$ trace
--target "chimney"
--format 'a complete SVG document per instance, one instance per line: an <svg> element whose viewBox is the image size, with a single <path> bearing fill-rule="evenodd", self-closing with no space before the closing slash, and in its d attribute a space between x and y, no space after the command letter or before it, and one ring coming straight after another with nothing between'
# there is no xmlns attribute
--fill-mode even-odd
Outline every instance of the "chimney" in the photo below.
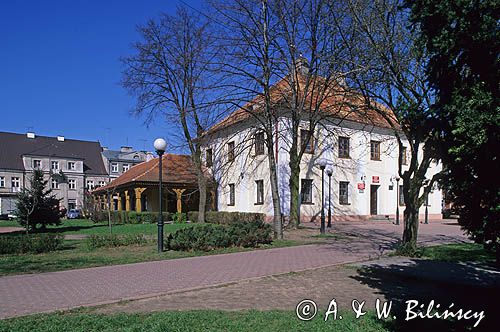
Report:
<svg viewBox="0 0 500 332"><path fill-rule="evenodd" d="M60 142L64 142L65 141L65 137L60 135L58 137L57 135L57 140Z"/></svg>
<svg viewBox="0 0 500 332"><path fill-rule="evenodd" d="M308 60L304 57L303 56L299 56L297 59L296 64L296 70L299 74L306 75L309 73L309 64Z"/></svg>
<svg viewBox="0 0 500 332"><path fill-rule="evenodd" d="M33 132L27 132L27 138L32 139L36 138L35 137L35 133Z"/></svg>
<svg viewBox="0 0 500 332"><path fill-rule="evenodd" d="M133 148L129 146L121 146L120 151L120 152L125 153L133 152Z"/></svg>

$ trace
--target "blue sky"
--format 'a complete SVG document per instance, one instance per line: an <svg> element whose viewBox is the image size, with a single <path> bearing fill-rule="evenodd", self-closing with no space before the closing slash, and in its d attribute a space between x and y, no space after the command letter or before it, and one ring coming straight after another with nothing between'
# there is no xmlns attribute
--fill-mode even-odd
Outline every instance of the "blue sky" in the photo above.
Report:
<svg viewBox="0 0 500 332"><path fill-rule="evenodd" d="M151 149L154 138L158 136L167 137L172 127L159 118L147 128L143 120L128 114L135 102L120 85L122 66L118 58L132 53L130 45L139 38L135 28L161 12L174 13L179 0L34 0L28 1L0 1L0 131L25 133L30 127L38 134L50 136L63 135L69 138L100 141L102 145L117 149L122 145L130 145L138 149ZM184 0L190 5L199 9L199 0Z"/></svg>

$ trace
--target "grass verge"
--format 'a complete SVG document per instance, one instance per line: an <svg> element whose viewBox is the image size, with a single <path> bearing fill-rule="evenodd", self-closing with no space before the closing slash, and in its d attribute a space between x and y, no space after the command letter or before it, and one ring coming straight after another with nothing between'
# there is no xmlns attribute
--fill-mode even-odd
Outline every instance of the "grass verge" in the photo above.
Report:
<svg viewBox="0 0 500 332"><path fill-rule="evenodd" d="M0 321L0 331L10 331L14 332L29 331L70 331L74 332L101 331L146 331L150 332L159 331L179 332L196 331L236 331L240 332L271 331L352 331L388 331L387 322L377 320L374 314L370 313L357 320L351 313L342 313L343 319L323 321L319 315L310 321L300 321L293 312L279 311L254 311L232 312L210 311L169 312L161 312L145 314L127 314L123 313L110 315L100 314L68 313L37 315Z"/></svg>
<svg viewBox="0 0 500 332"><path fill-rule="evenodd" d="M462 243L460 244L450 244L426 247L421 250L421 257L428 258L434 260L455 262L466 261L471 261L479 263L493 264L495 261L495 255L492 251L488 251L484 249L483 245L474 243Z"/></svg>

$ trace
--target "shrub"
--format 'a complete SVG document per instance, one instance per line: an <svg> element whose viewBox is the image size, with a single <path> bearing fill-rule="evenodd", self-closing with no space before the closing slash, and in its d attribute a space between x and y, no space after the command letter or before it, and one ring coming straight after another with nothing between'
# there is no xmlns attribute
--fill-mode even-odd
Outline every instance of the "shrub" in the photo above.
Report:
<svg viewBox="0 0 500 332"><path fill-rule="evenodd" d="M43 253L62 249L64 240L63 235L57 234L38 234L36 235L3 236L0 237L0 254L11 254L34 253Z"/></svg>
<svg viewBox="0 0 500 332"><path fill-rule="evenodd" d="M267 244L272 242L271 233L272 229L271 226L261 221L254 221L252 222L244 222L234 223L230 225L225 225L207 224L184 228L169 235L166 240L166 247L171 250L193 251L207 251L218 248L225 248L233 246L248 247L256 247L261 244Z"/></svg>
<svg viewBox="0 0 500 332"><path fill-rule="evenodd" d="M156 223L158 219L158 213L156 212L143 212L140 214L141 222L144 223Z"/></svg>
<svg viewBox="0 0 500 332"><path fill-rule="evenodd" d="M86 240L86 244L89 249L93 249L103 247L115 247L133 245L143 245L148 243L149 241L145 234L134 234L124 235L108 234L103 235L90 235Z"/></svg>
<svg viewBox="0 0 500 332"><path fill-rule="evenodd" d="M186 214L184 213L177 212L173 214L172 215L172 221L175 223L186 223Z"/></svg>
<svg viewBox="0 0 500 332"><path fill-rule="evenodd" d="M223 225L235 223L260 221L264 222L265 215L261 213L254 213L236 212L214 211L207 211L205 214L205 222L209 223L218 224L223 224Z"/></svg>
<svg viewBox="0 0 500 332"><path fill-rule="evenodd" d="M188 212L187 213L187 218L190 222L194 223L198 222L199 211L190 211Z"/></svg>

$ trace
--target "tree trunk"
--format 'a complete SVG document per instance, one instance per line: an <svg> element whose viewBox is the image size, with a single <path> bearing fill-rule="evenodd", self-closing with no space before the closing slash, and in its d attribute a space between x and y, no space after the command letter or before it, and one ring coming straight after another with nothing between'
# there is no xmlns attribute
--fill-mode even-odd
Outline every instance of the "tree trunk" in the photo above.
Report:
<svg viewBox="0 0 500 332"><path fill-rule="evenodd" d="M418 248L417 247L417 241L419 221L419 214L418 197L413 197L406 202L405 201L406 207L404 213L404 229L402 241L403 246L410 246L414 249Z"/></svg>
<svg viewBox="0 0 500 332"><path fill-rule="evenodd" d="M289 164L290 168L289 188L290 192L290 212L289 227L294 229L298 227L300 223L299 203L300 169L297 165L296 160L291 160ZM291 159L297 159L292 157L291 157Z"/></svg>
<svg viewBox="0 0 500 332"><path fill-rule="evenodd" d="M207 200L207 183L206 179L203 174L198 173L198 178L199 196L198 221L200 223L206 222L205 221L206 202Z"/></svg>
<svg viewBox="0 0 500 332"><path fill-rule="evenodd" d="M270 174L271 189L273 205L273 219L274 239L283 239L283 228L281 214L281 209L279 195L278 180L276 163L274 147L272 138L267 143ZM267 137L272 137L271 135Z"/></svg>

